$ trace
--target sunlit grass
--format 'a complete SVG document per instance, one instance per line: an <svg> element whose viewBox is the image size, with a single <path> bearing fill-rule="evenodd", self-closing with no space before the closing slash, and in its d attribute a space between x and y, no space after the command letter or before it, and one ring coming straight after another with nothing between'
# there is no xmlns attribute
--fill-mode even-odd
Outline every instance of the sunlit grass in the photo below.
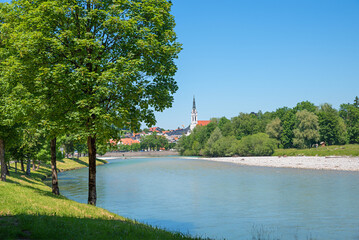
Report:
<svg viewBox="0 0 359 240"><path fill-rule="evenodd" d="M306 149L276 149L273 155L276 156L285 156L283 155L290 156L359 156L359 144L350 144L346 145L335 145L322 147Z"/></svg>
<svg viewBox="0 0 359 240"><path fill-rule="evenodd" d="M50 175L51 171L50 166L40 166L39 170L31 173L30 178L22 172L15 173L13 168L7 177L7 182L0 182L0 239L197 239L178 233L174 233L155 228L129 220L101 208L75 202L62 196L56 196L51 193L51 189L42 182L45 177ZM86 158L80 158L80 160L74 159L65 159L57 164L63 170L77 168L81 166L86 167ZM104 164L103 160L98 163Z"/></svg>
<svg viewBox="0 0 359 240"><path fill-rule="evenodd" d="M82 157L78 158L67 158L57 161L57 167L60 171L64 171L71 170L79 168L88 167L88 157ZM107 161L105 160L97 159L96 164L97 165L101 165L107 163Z"/></svg>

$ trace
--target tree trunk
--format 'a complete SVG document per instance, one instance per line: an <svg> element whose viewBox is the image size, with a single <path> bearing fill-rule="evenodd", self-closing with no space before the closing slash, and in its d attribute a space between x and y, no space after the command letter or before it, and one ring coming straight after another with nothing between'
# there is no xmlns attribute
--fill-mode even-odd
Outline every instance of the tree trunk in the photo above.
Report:
<svg viewBox="0 0 359 240"><path fill-rule="evenodd" d="M89 185L88 200L88 204L95 205L96 205L96 157L96 138L94 137L89 136L87 140L88 149L89 163Z"/></svg>
<svg viewBox="0 0 359 240"><path fill-rule="evenodd" d="M1 181L6 181L6 170L5 155L5 151L4 140L2 139L0 139L0 155L1 171Z"/></svg>
<svg viewBox="0 0 359 240"><path fill-rule="evenodd" d="M32 168L34 172L36 170L35 161L33 158Z"/></svg>
<svg viewBox="0 0 359 240"><path fill-rule="evenodd" d="M17 165L18 161L16 159L15 164L15 173L17 173Z"/></svg>
<svg viewBox="0 0 359 240"><path fill-rule="evenodd" d="M39 170L41 161L39 160L38 159L38 164L36 168L36 170Z"/></svg>
<svg viewBox="0 0 359 240"><path fill-rule="evenodd" d="M20 160L21 164L21 171L24 172L25 172L24 166L24 162L23 159Z"/></svg>
<svg viewBox="0 0 359 240"><path fill-rule="evenodd" d="M6 175L9 176L10 176L10 171L9 173L10 167L10 162L8 162L6 166Z"/></svg>
<svg viewBox="0 0 359 240"><path fill-rule="evenodd" d="M56 165L56 138L52 138L50 143L51 149L51 159L52 177L52 193L56 195L58 195L60 194L58 184L57 168Z"/></svg>
<svg viewBox="0 0 359 240"><path fill-rule="evenodd" d="M26 175L30 176L31 170L31 160L29 159L28 158L27 163Z"/></svg>

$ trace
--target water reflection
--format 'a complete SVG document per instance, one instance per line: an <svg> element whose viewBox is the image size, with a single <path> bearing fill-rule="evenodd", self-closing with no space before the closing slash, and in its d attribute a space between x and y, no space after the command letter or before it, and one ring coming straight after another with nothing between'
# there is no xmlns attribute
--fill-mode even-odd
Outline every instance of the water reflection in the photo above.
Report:
<svg viewBox="0 0 359 240"><path fill-rule="evenodd" d="M112 160L109 164L97 168L98 206L105 208L120 215L165 228L171 230L203 236L232 239L252 239L254 226L262 226L266 229L276 229L271 237L281 236L282 239L294 238L305 239L310 236L320 239L357 239L359 231L359 221L357 217L359 210L358 202L359 198L359 173L252 167L247 167L231 164L176 158L144 158L142 159ZM61 193L70 198L83 203L87 202L87 189L88 169L80 169L60 174L60 187Z"/></svg>

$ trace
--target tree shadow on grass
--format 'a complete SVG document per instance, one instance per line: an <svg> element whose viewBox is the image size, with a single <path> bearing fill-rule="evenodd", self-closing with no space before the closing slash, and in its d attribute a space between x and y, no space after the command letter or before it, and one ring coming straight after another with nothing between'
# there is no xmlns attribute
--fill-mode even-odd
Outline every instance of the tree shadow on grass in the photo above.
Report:
<svg viewBox="0 0 359 240"><path fill-rule="evenodd" d="M188 235L180 233L167 232L161 229L151 227L143 224L126 221L106 219L80 218L59 216L37 215L31 215L24 214L12 216L1 217L2 222L7 224L1 224L0 229L0 239L84 239L137 239L201 239L199 238L193 238Z"/></svg>
<svg viewBox="0 0 359 240"><path fill-rule="evenodd" d="M84 167L88 167L89 165L88 161L76 158L67 158L79 164L80 165L82 165ZM95 158L97 159L95 160L104 164L105 164L108 162L105 160Z"/></svg>
<svg viewBox="0 0 359 240"><path fill-rule="evenodd" d="M77 158L68 158L71 160L81 165L88 167L89 166L88 162L82 160Z"/></svg>

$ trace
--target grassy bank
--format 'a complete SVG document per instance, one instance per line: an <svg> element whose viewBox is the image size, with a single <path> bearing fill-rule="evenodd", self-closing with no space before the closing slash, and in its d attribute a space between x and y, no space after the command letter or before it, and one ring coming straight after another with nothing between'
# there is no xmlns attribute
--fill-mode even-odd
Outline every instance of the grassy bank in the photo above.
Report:
<svg viewBox="0 0 359 240"><path fill-rule="evenodd" d="M359 156L359 144L350 144L346 145L337 146L339 145L337 145L321 147L308 149L276 149L273 155L276 156L285 156L283 155L290 156Z"/></svg>
<svg viewBox="0 0 359 240"><path fill-rule="evenodd" d="M179 233L173 233L169 232L132 221L110 212L104 209L84 204L77 203L62 196L55 196L51 193L51 189L43 183L43 179L51 174L49 166L41 166L39 170L31 173L30 177L26 176L23 172L16 173L11 169L10 176L7 177L7 182L0 182L0 239L194 239ZM65 159L58 162L58 168L63 171L87 166L87 158L81 158L79 159ZM105 161L99 159L98 164L103 164Z"/></svg>

